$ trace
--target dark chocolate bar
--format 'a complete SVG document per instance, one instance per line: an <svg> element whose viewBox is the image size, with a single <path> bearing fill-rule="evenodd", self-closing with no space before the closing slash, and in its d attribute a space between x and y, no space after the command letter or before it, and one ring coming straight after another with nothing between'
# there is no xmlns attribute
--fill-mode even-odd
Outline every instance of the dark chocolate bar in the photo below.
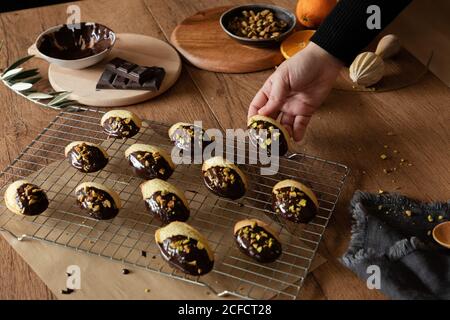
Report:
<svg viewBox="0 0 450 320"><path fill-rule="evenodd" d="M107 65L96 86L96 89L108 89L139 90L158 91L165 76L165 69L158 67L153 67L141 66L120 58L113 58Z"/></svg>

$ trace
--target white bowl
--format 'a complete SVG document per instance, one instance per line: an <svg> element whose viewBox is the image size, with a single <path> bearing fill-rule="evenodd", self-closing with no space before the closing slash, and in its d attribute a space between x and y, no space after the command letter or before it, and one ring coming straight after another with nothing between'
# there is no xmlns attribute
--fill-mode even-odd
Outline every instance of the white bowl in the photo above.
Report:
<svg viewBox="0 0 450 320"><path fill-rule="evenodd" d="M83 69L98 63L106 57L114 46L116 39L116 35L112 30L105 26L97 23L89 22L83 22L75 25L59 25L48 29L39 35L35 43L28 49L28 53L54 64L71 69ZM59 38L69 43L73 44L73 48L69 48L62 45L56 37L62 29L66 32L67 37ZM85 37L89 37L89 42L76 32L86 32ZM88 52L82 54L82 48L88 48ZM80 58L77 58L77 50L80 49L79 54ZM55 49L55 52L49 52L49 49ZM107 38L99 38L105 34ZM96 50L89 52L93 48ZM101 39L103 41L100 46Z"/></svg>

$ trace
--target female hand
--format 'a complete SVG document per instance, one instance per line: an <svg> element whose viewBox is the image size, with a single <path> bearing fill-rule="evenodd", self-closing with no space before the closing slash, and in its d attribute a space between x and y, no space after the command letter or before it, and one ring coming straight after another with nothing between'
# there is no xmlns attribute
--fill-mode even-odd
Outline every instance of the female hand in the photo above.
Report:
<svg viewBox="0 0 450 320"><path fill-rule="evenodd" d="M270 116L275 119L281 116L280 121L286 128L295 141L300 141L303 137L307 126L314 112L322 103L329 93L336 79L343 64L337 59L320 47L311 41L307 47L280 65L274 73L270 76L251 102L248 113L248 117L258 114L268 116Z"/></svg>

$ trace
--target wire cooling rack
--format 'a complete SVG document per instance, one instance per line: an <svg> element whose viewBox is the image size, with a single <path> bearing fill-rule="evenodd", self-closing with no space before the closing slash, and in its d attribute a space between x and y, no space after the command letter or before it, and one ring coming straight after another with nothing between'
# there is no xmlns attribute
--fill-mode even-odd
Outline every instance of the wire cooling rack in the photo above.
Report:
<svg viewBox="0 0 450 320"><path fill-rule="evenodd" d="M256 165L241 165L250 183L249 190L244 198L235 201L219 198L207 191L203 184L200 164L179 165L168 181L174 183L185 192L191 211L191 216L188 223L197 228L208 240L215 253L215 263L213 271L202 277L186 275L172 268L161 258L153 234L162 224L146 212L139 187L142 180L133 175L124 156L124 151L132 144L137 142L158 145L169 151L172 146L167 136L168 126L153 122L144 122L140 133L128 140L108 139L99 124L103 111L82 108L77 112L61 112L20 154L0 175L0 230L7 231L15 236L41 240L147 269L174 278L209 287L211 291L220 296L231 295L242 298L259 299L295 299L299 297L300 291L349 171L346 166L303 154L293 154L280 160L280 171L273 176L261 176ZM319 213L313 221L305 226L290 224L274 219L270 209L271 188L277 181L288 178L297 179L308 185L317 195L320 206ZM246 218L259 218L270 224L282 241L283 253L277 261L269 264L260 264L242 254L234 244L233 227L237 221ZM106 221L99 221L90 217L78 207L74 193L75 186L84 181L92 181L102 183L118 192L124 206L116 218ZM32 217L15 215L5 208L3 195L7 185L13 181L24 178L42 187L47 193L50 203L49 208L41 215ZM111 157L109 164L100 172L84 174L71 167L64 157L64 146L75 140L89 141L102 145Z"/></svg>

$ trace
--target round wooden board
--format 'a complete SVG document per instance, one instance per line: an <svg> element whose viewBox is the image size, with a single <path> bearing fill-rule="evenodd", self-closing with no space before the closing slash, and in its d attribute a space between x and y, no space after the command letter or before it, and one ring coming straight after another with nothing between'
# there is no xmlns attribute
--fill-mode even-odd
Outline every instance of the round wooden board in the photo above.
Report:
<svg viewBox="0 0 450 320"><path fill-rule="evenodd" d="M181 72L181 60L177 52L170 44L155 38L143 35L133 34L118 34L116 43L108 58L98 64L88 68L80 70L75 70L63 68L53 64L50 65L48 73L50 83L56 91L68 91L72 92L70 98L76 100L82 104L101 107L114 107L128 105L138 103L155 97L161 94L170 88L177 80ZM163 67L167 73L158 92L152 92L141 90L96 90L96 85L104 69L105 64L110 60L117 56L143 66L154 66Z"/></svg>
<svg viewBox="0 0 450 320"><path fill-rule="evenodd" d="M192 16L186 19L173 30L171 37L171 42L184 57L192 64L198 68L214 72L235 73L244 73L260 71L275 67L281 63L284 59L278 47L270 48L257 48L243 45L230 38L222 29L219 22L221 14L231 7L218 7L199 12Z"/></svg>

